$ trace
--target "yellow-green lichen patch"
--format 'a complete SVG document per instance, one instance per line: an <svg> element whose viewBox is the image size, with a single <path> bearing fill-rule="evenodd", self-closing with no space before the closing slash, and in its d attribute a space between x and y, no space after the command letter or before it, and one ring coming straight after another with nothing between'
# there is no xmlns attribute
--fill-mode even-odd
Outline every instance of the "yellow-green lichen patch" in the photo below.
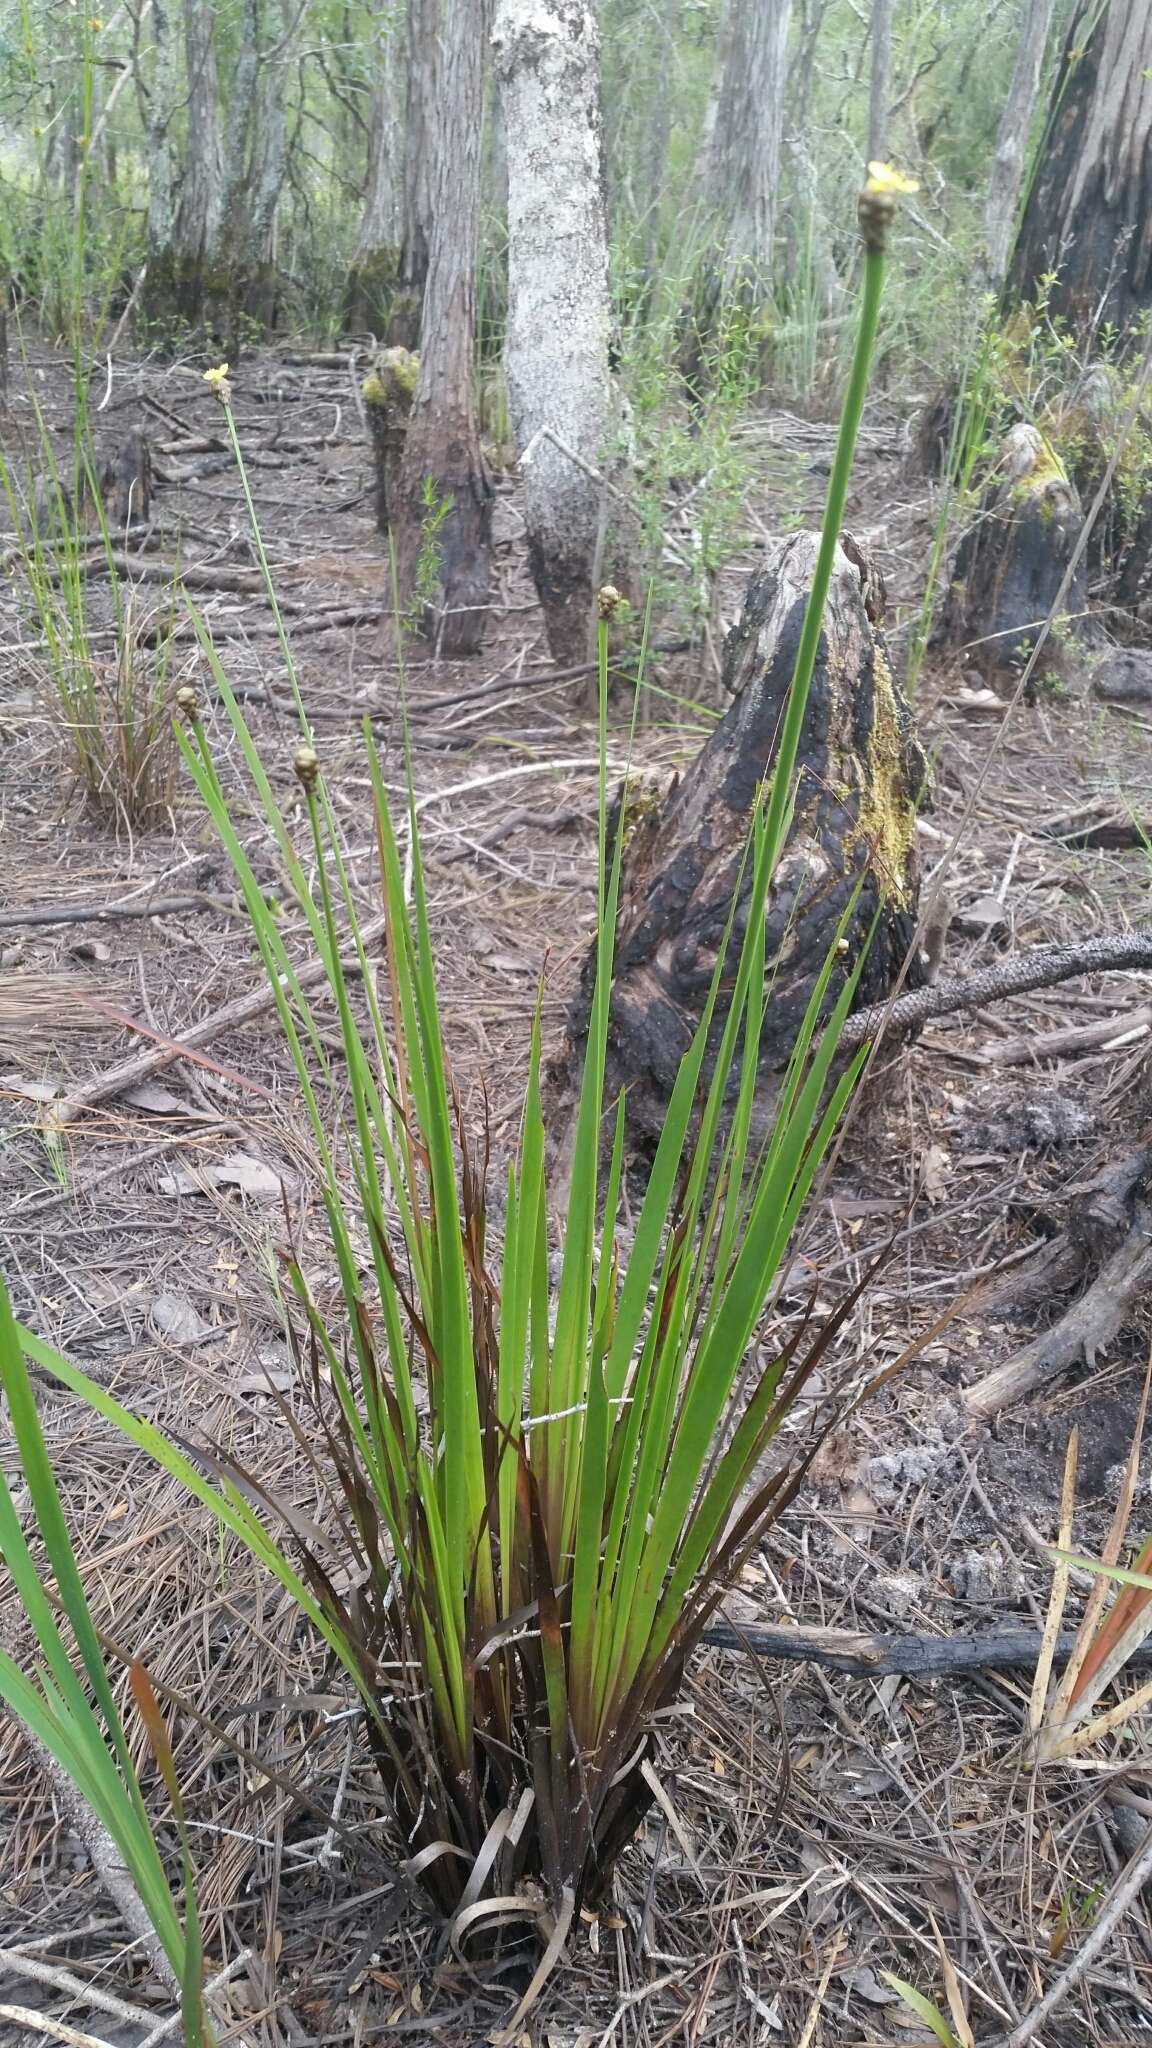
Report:
<svg viewBox="0 0 1152 2048"><path fill-rule="evenodd" d="M626 851L642 827L656 820L662 811L667 792L667 784L650 775L634 774L627 777L621 788L619 816L622 848Z"/></svg>
<svg viewBox="0 0 1152 2048"><path fill-rule="evenodd" d="M915 839L916 806L906 793L907 758L893 676L885 652L877 645L873 665L873 721L866 752L858 818L850 840L853 847L868 846L869 863L890 897L902 905L908 898L910 861Z"/></svg>
<svg viewBox="0 0 1152 2048"><path fill-rule="evenodd" d="M1055 449L1047 439L1037 436L1039 446L1035 459L1026 472L1015 480L1012 487L1012 496L1017 502L1037 495L1054 484L1067 488L1068 478L1064 467Z"/></svg>
<svg viewBox="0 0 1152 2048"><path fill-rule="evenodd" d="M402 347L395 347L382 351L360 387L364 403L371 408L381 408L398 405L402 411L408 411L414 399L420 366L418 355Z"/></svg>

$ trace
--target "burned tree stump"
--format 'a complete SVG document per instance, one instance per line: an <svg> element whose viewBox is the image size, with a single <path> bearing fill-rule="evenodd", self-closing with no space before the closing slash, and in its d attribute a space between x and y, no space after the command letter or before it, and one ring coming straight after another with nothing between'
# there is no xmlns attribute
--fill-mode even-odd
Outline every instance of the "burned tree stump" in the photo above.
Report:
<svg viewBox="0 0 1152 2048"><path fill-rule="evenodd" d="M401 346L382 350L364 381L362 391L374 462L376 523L379 533L388 534L394 518L408 423L414 400L419 370L419 357Z"/></svg>
<svg viewBox="0 0 1152 2048"><path fill-rule="evenodd" d="M147 435L140 428L132 428L122 441L106 449L100 460L98 482L108 521L113 530L147 522L150 513L153 491L153 474L151 448Z"/></svg>
<svg viewBox="0 0 1152 2048"><path fill-rule="evenodd" d="M618 828L626 832L609 1049L610 1094L628 1087L629 1128L641 1148L657 1139L679 1065L701 1016L735 891L757 791L774 758L818 548L818 535L802 533L771 545L764 568L751 580L740 619L724 643L723 680L734 701L693 764L660 795L639 796L627 788L617 802ZM844 969L859 956L876 921L856 996L858 1006L881 1001L890 990L915 930L918 881L915 817L927 770L881 639L882 586L863 553L845 536L837 556L799 752L793 825L767 900L767 970L771 989L760 1053L766 1093L789 1058L816 981L856 888L861 885L845 933ZM594 971L593 947L569 1019L566 1072L577 1074L588 1021ZM923 970L914 958L907 985L920 985ZM844 983L838 968L829 1002Z"/></svg>
<svg viewBox="0 0 1152 2048"><path fill-rule="evenodd" d="M950 588L933 644L962 644L971 663L991 682L1019 675L1058 596L1083 527L1080 498L1055 453L1035 427L1019 423L1005 437L996 466L995 479L978 518L960 542L953 567ZM1082 564L1064 598L1058 624L1071 625L1084 611L1086 587Z"/></svg>

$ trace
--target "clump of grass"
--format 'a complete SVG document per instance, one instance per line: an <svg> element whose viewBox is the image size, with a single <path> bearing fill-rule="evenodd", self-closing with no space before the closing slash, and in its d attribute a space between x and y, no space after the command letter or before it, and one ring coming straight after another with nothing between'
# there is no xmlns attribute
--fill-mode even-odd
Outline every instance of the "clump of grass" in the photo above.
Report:
<svg viewBox="0 0 1152 2048"><path fill-rule="evenodd" d="M17 535L16 550L41 643L43 692L61 740L65 762L91 814L103 823L135 829L155 825L171 812L179 756L172 733L171 640L163 609L142 610L134 593L123 592L113 558L113 542L81 418L77 423L72 482L65 482L56 470L47 426L40 418L40 443L47 474L23 492L0 454L0 481ZM105 567L111 580L110 620L97 624L88 572Z"/></svg>
<svg viewBox="0 0 1152 2048"><path fill-rule="evenodd" d="M178 757L173 738L169 639L165 633L156 642L156 615L139 616L134 601L117 608L112 647L105 653L93 647L88 633L71 638L60 661L53 666L51 679L70 765L90 812L104 823L134 827L151 827L171 815Z"/></svg>
<svg viewBox="0 0 1152 2048"><path fill-rule="evenodd" d="M834 944L814 992L765 1142L753 1138L760 1040L766 1004L765 902L791 820L794 774L876 332L889 220L899 182L877 166L860 203L866 267L859 326L813 585L788 702L700 1025L681 1066L645 1191L631 1220L624 1199L625 1102L607 1100L606 1073L622 834L610 851L607 752L609 633L616 592L601 592L596 977L559 1244L553 1240L538 1011L530 1035L522 1126L502 1183L503 1232L491 1229L487 1132L469 1132L446 1051L410 755L401 787L390 789L368 725L364 737L387 942L380 977L361 937L339 830L269 578L268 587L302 727L294 766L302 828L288 822L206 631L199 636L243 766L321 960L341 1033L338 1066L250 865L193 694L182 696L184 759L234 868L311 1125L339 1288L339 1309L322 1306L292 1242L280 1253L280 1303L296 1366L296 1402L281 1407L331 1512L321 1528L219 1449L192 1457L27 1332L29 1354L177 1477L265 1565L327 1645L365 1708L364 1723L404 1846L406 1874L419 1877L461 1942L521 1920L539 1945L539 1963L502 2040L511 2041L583 1910L597 1910L654 1794L653 1717L678 1694L690 1654L743 1561L795 1496L823 1439L848 1404L823 1401L802 1431L784 1428L855 1302L777 1342L761 1320L802 1208L851 1096L864 1054L838 1067L836 1048L862 963L842 978ZM248 494L224 369L212 373Z"/></svg>

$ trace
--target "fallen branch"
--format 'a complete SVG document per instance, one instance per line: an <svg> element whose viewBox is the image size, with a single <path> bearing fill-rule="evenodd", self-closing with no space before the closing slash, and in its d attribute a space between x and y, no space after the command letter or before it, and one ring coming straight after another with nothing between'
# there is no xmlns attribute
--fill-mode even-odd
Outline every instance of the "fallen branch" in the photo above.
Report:
<svg viewBox="0 0 1152 2048"><path fill-rule="evenodd" d="M291 637L337 629L376 624L388 614L391 608L381 604L335 607L329 611L311 611L301 608L299 616L293 615L293 608L280 600L281 613L292 617ZM277 634L281 630L274 619L249 619L238 612L212 616L210 623L211 638L215 641L229 637L248 637ZM192 625L176 627L170 634L157 630L156 637L182 643L194 641L198 637ZM295 708L288 702L288 710Z"/></svg>
<svg viewBox="0 0 1152 2048"><path fill-rule="evenodd" d="M1101 1049L1118 1050L1149 1034L1152 1029L1152 1006L1142 1006L1124 1013L1119 1013L1086 1025L1070 1027L1050 1033L989 1042L981 1050L980 1056L990 1065L1039 1064L1046 1060Z"/></svg>
<svg viewBox="0 0 1152 2048"><path fill-rule="evenodd" d="M110 2048L110 2044L102 2037L77 2029L67 2022L31 2008L0 2003L0 2019L14 2027L19 2027L34 2035L41 2034L63 2045L63 2048Z"/></svg>
<svg viewBox="0 0 1152 2048"><path fill-rule="evenodd" d="M347 370L351 359L369 360L372 352L365 344L344 352L320 351L285 351L279 356L280 363L290 367L311 367L329 370Z"/></svg>
<svg viewBox="0 0 1152 2048"><path fill-rule="evenodd" d="M115 922L120 920L173 915L188 912L213 911L222 915L234 914L236 907L217 897L200 893L134 902L46 906L16 911L0 912L0 928L32 927L95 922Z"/></svg>
<svg viewBox="0 0 1152 2048"><path fill-rule="evenodd" d="M982 1007L988 1003L1056 984L1079 975L1122 969L1152 968L1152 927L1144 926L1122 934L1103 934L1079 944L1031 949L960 979L943 980L849 1016L840 1037L840 1048L848 1051L870 1038L915 1028L932 1018Z"/></svg>
<svg viewBox="0 0 1152 2048"><path fill-rule="evenodd" d="M145 1908L122 1857L107 1829L51 1752L29 1731L26 1737L51 1786L56 1802L73 1833L78 1837L110 1901L114 1904L123 1923L146 1957L156 1978L179 2003L181 1996L181 1984Z"/></svg>
<svg viewBox="0 0 1152 2048"><path fill-rule="evenodd" d="M1134 1224L1116 1251L1105 1261L1091 1286L1057 1323L1037 1337L997 1370L963 1391L964 1406L972 1416L985 1420L1063 1372L1083 1362L1093 1367L1097 1354L1115 1339L1140 1295L1152 1282L1152 1212L1143 1204L1136 1204Z"/></svg>
<svg viewBox="0 0 1152 2048"><path fill-rule="evenodd" d="M167 1043L127 1059L72 1092L67 1099L53 1105L56 1121L61 1124L73 1121L80 1112L143 1082L159 1071L223 1033L251 1021L272 1007L275 999L272 985L266 981L254 990L215 1011L187 1029L179 1042ZM323 982L328 972L323 957L314 959L296 973L296 986L305 990ZM366 948L385 933L386 919L382 914L362 927L359 942ZM339 956L346 971L357 966L359 955L357 945L351 943Z"/></svg>
<svg viewBox="0 0 1152 2048"><path fill-rule="evenodd" d="M771 1659L808 1662L852 1676L877 1677L896 1675L923 1677L1034 1667L1040 1652L1042 1633L1033 1629L1006 1630L980 1635L931 1636L865 1633L832 1628L741 1626L720 1622L707 1629L700 1640L709 1645ZM1071 1654L1077 1639L1073 1630L1059 1636L1054 1661L1061 1666ZM1152 1668L1152 1642L1147 1642L1129 1661L1129 1668Z"/></svg>
<svg viewBox="0 0 1152 2048"><path fill-rule="evenodd" d="M1066 1292L1116 1251L1131 1231L1134 1218L1132 1203L1142 1183L1152 1171L1152 1145L1147 1144L1110 1162L1093 1178L1062 1191L1069 1204L1065 1229L1037 1247L1025 1265L999 1281L995 1275L980 1298L982 1310L1018 1309L1039 1301L1051 1301L1054 1294Z"/></svg>

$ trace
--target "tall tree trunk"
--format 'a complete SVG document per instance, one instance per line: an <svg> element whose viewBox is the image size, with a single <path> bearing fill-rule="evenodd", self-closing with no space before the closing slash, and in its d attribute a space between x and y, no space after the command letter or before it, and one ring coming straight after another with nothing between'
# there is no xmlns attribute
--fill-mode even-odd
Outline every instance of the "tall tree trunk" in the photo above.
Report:
<svg viewBox="0 0 1152 2048"><path fill-rule="evenodd" d="M146 326L166 327L171 321L174 303L174 200L171 143L171 128L174 100L174 51L169 0L152 0L153 65L149 92L146 143L148 186L147 217L147 280L141 299L141 313Z"/></svg>
<svg viewBox="0 0 1152 2048"><path fill-rule="evenodd" d="M264 329L273 326L276 317L277 273L275 250L275 223L287 165L287 123L286 92L293 13L291 0L273 0L268 30L272 40L261 56L257 137L259 151L246 218L246 257L241 309Z"/></svg>
<svg viewBox="0 0 1152 2048"><path fill-rule="evenodd" d="M868 128L866 158L868 162L886 159L887 141L890 95L893 11L893 0L872 0L870 41L871 53Z"/></svg>
<svg viewBox="0 0 1152 2048"><path fill-rule="evenodd" d="M1013 228L1022 185L1026 150L1038 99L1043 60L1053 14L1053 0L1027 0L1013 73L1000 122L984 211L986 272L991 285L998 290L1004 279L1011 252Z"/></svg>
<svg viewBox="0 0 1152 2048"><path fill-rule="evenodd" d="M602 187L598 75L599 37L588 0L497 0L493 39L503 107L508 167L509 305L505 346L509 403L516 445L525 469L525 508L530 562L552 655L561 666L585 660L594 616L593 597L601 556L606 580L622 581L620 560L604 545L606 497L602 474L614 467L621 422L609 358L611 327L607 238Z"/></svg>
<svg viewBox="0 0 1152 2048"><path fill-rule="evenodd" d="M664 218L664 188L667 175L674 103L674 42L670 23L657 15L652 24L655 46L652 56L652 79L646 112L647 132L644 154L642 190L646 207L643 224L644 265L646 282L650 290L660 269Z"/></svg>
<svg viewBox="0 0 1152 2048"><path fill-rule="evenodd" d="M723 253L718 279L725 292L740 288L761 299L772 273L792 0L728 0L723 72L711 140L705 202L723 234Z"/></svg>
<svg viewBox="0 0 1152 2048"><path fill-rule="evenodd" d="M1107 322L1125 331L1141 311L1152 304L1152 7L1147 0L1109 0L1100 13L1098 0L1080 0L1067 37L1055 84L1047 133L1019 231L1009 274L1009 290L1014 296L1031 297L1044 290L1049 311L1066 318L1080 337L1090 336Z"/></svg>
<svg viewBox="0 0 1152 2048"><path fill-rule="evenodd" d="M441 17L433 44L434 92L427 104L434 111L428 137L431 231L421 327L420 369L401 468L395 529L399 588L404 602L415 608L419 625L446 658L465 656L479 649L486 618L490 580L491 490L481 458L474 400L475 270L479 228L483 66L487 9L485 0L441 0Z"/></svg>
<svg viewBox="0 0 1152 2048"><path fill-rule="evenodd" d="M235 301L243 273L246 238L245 227L250 151L260 58L259 0L240 0L239 44L232 76L224 127L222 197L216 229L210 242L206 270L204 300L205 314L217 330L219 342L227 351L232 352Z"/></svg>
<svg viewBox="0 0 1152 2048"><path fill-rule="evenodd" d="M403 38L393 14L386 10L377 16L369 135L365 207L345 287L344 314L346 325L354 331L367 330L380 336L385 333L398 278L404 229L403 147L405 94Z"/></svg>
<svg viewBox="0 0 1152 2048"><path fill-rule="evenodd" d="M428 272L433 218L431 140L439 118L436 98L438 21L441 0L408 0L407 36L405 57L406 99L403 133L403 226L398 277L387 332L389 343L409 348L415 347L420 333L422 301ZM489 0L471 0L489 19Z"/></svg>
<svg viewBox="0 0 1152 2048"><path fill-rule="evenodd" d="M183 174L175 226L176 288L177 306L185 318L193 322L199 317L206 259L217 238L222 214L224 176L212 0L184 0L184 37L187 86L187 139Z"/></svg>

